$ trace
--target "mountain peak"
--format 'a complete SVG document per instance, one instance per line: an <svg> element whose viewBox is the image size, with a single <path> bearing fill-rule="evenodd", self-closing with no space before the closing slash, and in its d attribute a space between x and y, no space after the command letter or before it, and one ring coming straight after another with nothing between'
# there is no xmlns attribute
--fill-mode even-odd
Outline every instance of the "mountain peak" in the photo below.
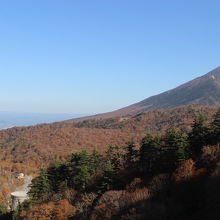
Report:
<svg viewBox="0 0 220 220"><path fill-rule="evenodd" d="M148 98L142 101L129 106L109 113L101 114L94 116L89 118L109 118L117 116L134 115L140 113L144 111L153 110L172 108L188 105L214 106L220 106L220 66L219 66L206 74L179 86L176 88L160 94Z"/></svg>
<svg viewBox="0 0 220 220"><path fill-rule="evenodd" d="M146 99L134 105L141 106L145 106L144 110L151 110L171 108L177 107L185 105L202 105L215 106L220 105L220 67L217 67L208 73L204 75L179 86L176 88L155 96Z"/></svg>
<svg viewBox="0 0 220 220"><path fill-rule="evenodd" d="M216 68L206 74L207 75L211 75L216 76L216 75L220 76L220 66Z"/></svg>

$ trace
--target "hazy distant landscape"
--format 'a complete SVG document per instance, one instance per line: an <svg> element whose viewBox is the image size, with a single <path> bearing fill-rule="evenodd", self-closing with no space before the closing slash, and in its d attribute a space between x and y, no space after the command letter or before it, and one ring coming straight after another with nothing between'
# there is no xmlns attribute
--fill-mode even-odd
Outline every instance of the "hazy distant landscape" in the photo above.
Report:
<svg viewBox="0 0 220 220"><path fill-rule="evenodd" d="M56 114L36 113L32 113L14 112L10 112L0 111L0 129L5 129L10 128L16 126L27 126L39 124L44 123L49 123L66 120L74 118L82 117L90 114Z"/></svg>

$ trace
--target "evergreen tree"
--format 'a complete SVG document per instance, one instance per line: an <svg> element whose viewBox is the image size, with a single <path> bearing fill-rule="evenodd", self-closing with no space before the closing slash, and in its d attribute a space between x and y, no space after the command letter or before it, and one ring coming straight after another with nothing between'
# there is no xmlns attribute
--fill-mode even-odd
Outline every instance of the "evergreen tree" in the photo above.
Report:
<svg viewBox="0 0 220 220"><path fill-rule="evenodd" d="M101 169L101 161L102 157L100 153L95 149L94 149L92 154L91 157L91 166L93 166L96 172L97 171L100 169Z"/></svg>
<svg viewBox="0 0 220 220"><path fill-rule="evenodd" d="M125 147L126 153L125 155L126 167L131 168L135 167L135 165L137 161L138 157L137 159L138 152L135 148L134 142L128 142L126 146Z"/></svg>
<svg viewBox="0 0 220 220"><path fill-rule="evenodd" d="M56 161L50 165L50 166L47 170L51 190L55 192L56 193L60 191L62 191L66 189L67 187L67 181L69 174L68 170L66 166L66 164L59 160Z"/></svg>
<svg viewBox="0 0 220 220"><path fill-rule="evenodd" d="M37 200L46 193L50 192L50 185L48 177L48 174L46 169L41 169L40 172L39 176L32 180L31 188L28 194L31 200L35 201Z"/></svg>
<svg viewBox="0 0 220 220"><path fill-rule="evenodd" d="M110 145L106 153L106 155L107 157L117 170L118 169L123 168L124 166L125 161L124 160L124 149L122 147L118 146L116 146Z"/></svg>
<svg viewBox="0 0 220 220"><path fill-rule="evenodd" d="M220 107L214 116L213 115L213 120L211 124L211 137L210 144L216 144L220 143Z"/></svg>
<svg viewBox="0 0 220 220"><path fill-rule="evenodd" d="M175 169L179 162L185 160L189 158L189 146L187 138L188 137L181 132L174 129L169 129L163 139L163 146L162 151L163 149L161 161L162 163L163 172L170 172L174 169Z"/></svg>
<svg viewBox="0 0 220 220"><path fill-rule="evenodd" d="M150 174L154 174L158 172L159 172L159 163L158 163L160 155L161 141L159 136L153 137L152 135L148 134L142 140L140 151L140 166L142 171L147 172Z"/></svg>
<svg viewBox="0 0 220 220"><path fill-rule="evenodd" d="M108 159L105 164L104 171L103 169L103 174L100 180L100 182L97 187L98 188L97 191L99 193L103 193L106 189L107 191L108 186L113 183L114 177L117 171L117 170L114 165L115 164L112 164L111 160Z"/></svg>
<svg viewBox="0 0 220 220"><path fill-rule="evenodd" d="M209 134L209 129L206 122L206 118L204 116L200 115L199 117L194 120L194 124L192 126L192 130L189 134L188 136L189 140L190 148L191 153L194 158L198 158L200 156L202 147L208 144Z"/></svg>
<svg viewBox="0 0 220 220"><path fill-rule="evenodd" d="M71 182L73 183L71 185L75 188L80 190L81 189L85 189L86 186L89 182L91 178L95 173L96 171L96 167L94 167L93 161L91 156L85 151L81 151L80 153L73 154L71 161L72 162L73 170Z"/></svg>

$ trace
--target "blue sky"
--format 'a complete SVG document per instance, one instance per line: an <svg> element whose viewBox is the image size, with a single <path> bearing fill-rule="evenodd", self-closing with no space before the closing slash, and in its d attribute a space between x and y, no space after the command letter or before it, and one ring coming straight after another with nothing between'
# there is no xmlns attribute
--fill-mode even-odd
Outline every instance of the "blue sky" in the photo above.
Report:
<svg viewBox="0 0 220 220"><path fill-rule="evenodd" d="M220 30L219 26L220 16L220 2L211 0L61 0L0 0L0 77L1 81L0 92L0 110L32 112L59 113L95 113L109 111L132 104L143 99L175 87L182 83L204 74L220 65L219 59L220 45Z"/></svg>

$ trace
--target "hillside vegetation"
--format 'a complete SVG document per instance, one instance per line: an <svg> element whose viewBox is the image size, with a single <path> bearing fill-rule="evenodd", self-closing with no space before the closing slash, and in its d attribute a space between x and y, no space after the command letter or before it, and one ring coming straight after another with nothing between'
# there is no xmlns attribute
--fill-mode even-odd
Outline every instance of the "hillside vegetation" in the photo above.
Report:
<svg viewBox="0 0 220 220"><path fill-rule="evenodd" d="M122 146L114 145L109 146L104 155L95 150L90 153L83 151L72 153L65 161L57 160L48 167L40 170L39 175L33 180L29 194L30 199L21 205L13 215L15 219L19 220L30 219L42 219L105 220L115 219L120 220L137 219L141 220L148 219L152 220L161 219L178 219L182 220L199 219L218 219L220 212L218 207L220 190L218 186L220 181L219 169L220 155L220 108L208 122L203 116L198 116L194 121L191 131L187 133L178 129L169 129L163 134L148 134L142 138L138 149L132 141Z"/></svg>
<svg viewBox="0 0 220 220"><path fill-rule="evenodd" d="M82 121L64 122L26 127L17 127L0 131L0 167L1 171L0 180L0 196L1 204L7 207L10 196L10 192L19 184L13 174L15 172L22 172L36 176L38 169L48 167L49 164L57 160L65 160L70 154L85 150L90 153L95 149L102 153L106 152L109 145L123 146L129 141L133 141L138 149L141 139L148 133L154 134L159 133L163 134L168 128L178 128L186 132L190 131L193 119L201 114L207 115L208 121L218 108L214 107L185 106L185 107L163 110L158 110L146 112L135 116L113 118L104 120L86 120Z"/></svg>

